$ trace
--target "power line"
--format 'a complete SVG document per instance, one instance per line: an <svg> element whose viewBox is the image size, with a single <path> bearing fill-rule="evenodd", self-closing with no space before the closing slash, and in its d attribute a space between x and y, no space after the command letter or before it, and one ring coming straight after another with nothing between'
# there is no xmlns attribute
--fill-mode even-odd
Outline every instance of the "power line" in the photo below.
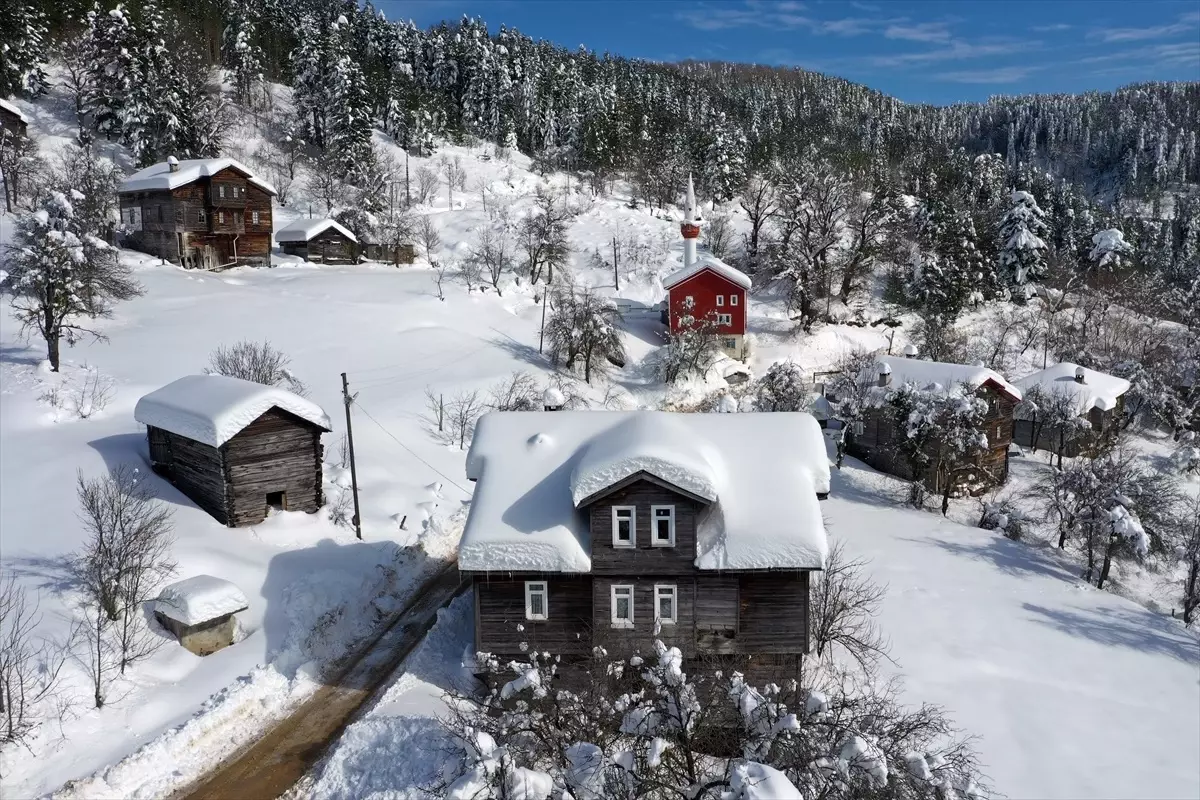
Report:
<svg viewBox="0 0 1200 800"><path fill-rule="evenodd" d="M354 404L375 424L386 434L411 455L426 466L449 482L469 497L472 493L435 467L420 456L389 431L364 408L357 400Z"/></svg>

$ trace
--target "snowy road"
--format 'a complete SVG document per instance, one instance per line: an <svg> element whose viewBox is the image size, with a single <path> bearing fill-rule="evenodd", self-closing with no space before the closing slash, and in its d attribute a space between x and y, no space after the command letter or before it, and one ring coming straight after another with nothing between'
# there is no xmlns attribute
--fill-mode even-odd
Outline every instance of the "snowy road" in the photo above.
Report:
<svg viewBox="0 0 1200 800"><path fill-rule="evenodd" d="M287 791L316 763L361 707L387 681L393 680L395 670L421 641L437 619L438 612L463 590L456 564L452 564L426 583L415 599L374 641L370 642L340 676L325 686L291 715L261 738L251 747L219 766L197 784L174 796L194 800L219 800L225 798L275 798Z"/></svg>

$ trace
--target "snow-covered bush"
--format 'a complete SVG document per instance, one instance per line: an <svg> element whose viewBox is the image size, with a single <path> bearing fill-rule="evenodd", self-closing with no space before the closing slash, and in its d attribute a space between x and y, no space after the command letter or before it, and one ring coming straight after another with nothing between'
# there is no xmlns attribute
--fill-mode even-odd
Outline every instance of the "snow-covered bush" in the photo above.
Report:
<svg viewBox="0 0 1200 800"><path fill-rule="evenodd" d="M1008 538L1018 541L1024 538L1032 522L1014 500L996 498L991 500L982 502L982 509L979 527L986 529L999 531Z"/></svg>
<svg viewBox="0 0 1200 800"><path fill-rule="evenodd" d="M483 697L454 694L447 699L450 712L444 723L462 750L457 769L435 791L442 797L481 799L570 797L579 800L605 800L616 797L733 799L806 797L841 798L981 798L983 777L967 740L958 735L940 709L929 705L914 710L899 703L899 684L874 680L870 673L849 675L832 664L812 675L802 672L782 685L753 686L737 671L722 672L710 664L689 675L681 650L657 641L650 652L618 660L598 646L589 659L569 665L551 654L531 652L527 661L506 663L486 653L477 654L477 666L491 687Z"/></svg>
<svg viewBox="0 0 1200 800"><path fill-rule="evenodd" d="M1187 441L1180 445L1171 456L1171 461L1176 470L1183 474L1200 476L1200 444L1193 441Z"/></svg>
<svg viewBox="0 0 1200 800"><path fill-rule="evenodd" d="M754 392L758 410L767 412L782 411L802 411L808 408L812 387L807 383L805 375L798 365L788 360L772 364L756 383Z"/></svg>

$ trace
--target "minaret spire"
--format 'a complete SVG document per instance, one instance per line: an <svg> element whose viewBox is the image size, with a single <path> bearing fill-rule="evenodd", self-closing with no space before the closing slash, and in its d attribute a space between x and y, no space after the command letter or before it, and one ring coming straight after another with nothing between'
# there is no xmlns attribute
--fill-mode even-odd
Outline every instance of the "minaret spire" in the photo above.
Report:
<svg viewBox="0 0 1200 800"><path fill-rule="evenodd" d="M697 240L700 233L700 216L696 204L692 175L689 173L684 214L684 218L681 224L681 233L684 239L684 268L692 266L697 261Z"/></svg>

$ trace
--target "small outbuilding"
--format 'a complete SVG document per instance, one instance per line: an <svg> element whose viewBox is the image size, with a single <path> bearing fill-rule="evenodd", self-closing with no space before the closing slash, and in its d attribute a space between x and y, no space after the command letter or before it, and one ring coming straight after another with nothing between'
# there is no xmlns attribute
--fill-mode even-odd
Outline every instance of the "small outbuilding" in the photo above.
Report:
<svg viewBox="0 0 1200 800"><path fill-rule="evenodd" d="M415 246L410 243L405 243L394 246L376 242L367 242L362 245L359 252L362 257L368 260L389 263L395 265L410 265L414 263L416 255Z"/></svg>
<svg viewBox="0 0 1200 800"><path fill-rule="evenodd" d="M142 397L135 408L135 419L147 426L151 467L216 519L229 527L259 524L272 509L315 513L323 504L321 435L331 430L330 419L320 407L306 399L283 389L219 375L190 375Z"/></svg>
<svg viewBox="0 0 1200 800"><path fill-rule="evenodd" d="M286 254L297 256L309 261L330 264L357 264L359 247L358 239L351 231L333 219L326 218L317 220L301 219L276 232L275 237L282 251Z"/></svg>
<svg viewBox="0 0 1200 800"><path fill-rule="evenodd" d="M169 585L162 590L154 605L155 618L165 628L171 631L185 648L199 656L205 656L234 643L236 632L235 614L247 609L249 605L244 593L231 582L208 575L198 575Z"/></svg>
<svg viewBox="0 0 1200 800"><path fill-rule="evenodd" d="M7 131L19 137L28 137L28 119L13 103L0 98L0 136Z"/></svg>

